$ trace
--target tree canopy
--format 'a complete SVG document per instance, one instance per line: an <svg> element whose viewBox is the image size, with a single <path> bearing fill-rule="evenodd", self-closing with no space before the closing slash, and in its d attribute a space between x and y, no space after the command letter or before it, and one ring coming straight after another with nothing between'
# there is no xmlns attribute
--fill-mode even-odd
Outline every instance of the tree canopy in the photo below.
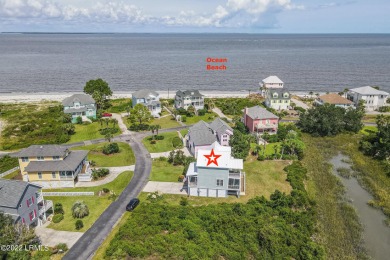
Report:
<svg viewBox="0 0 390 260"><path fill-rule="evenodd" d="M95 80L89 80L84 87L84 93L91 95L95 101L98 107L99 108L100 108L104 107L106 99L112 95L112 92L107 82L100 78L99 78Z"/></svg>
<svg viewBox="0 0 390 260"><path fill-rule="evenodd" d="M360 143L360 149L366 154L378 159L385 160L390 160L390 116L379 115L376 120L378 131L367 136L363 137Z"/></svg>
<svg viewBox="0 0 390 260"><path fill-rule="evenodd" d="M314 136L333 136L345 131L357 132L362 129L363 125L361 121L364 115L364 111L362 107L359 107L355 109L352 108L346 109L332 105L327 104L310 109L305 112L300 114L300 118L297 125L300 127L303 132L307 132Z"/></svg>
<svg viewBox="0 0 390 260"><path fill-rule="evenodd" d="M151 113L147 107L141 104L137 104L130 110L130 114L129 119L131 123L137 123L139 124L146 123L150 122L153 118L151 114Z"/></svg>
<svg viewBox="0 0 390 260"><path fill-rule="evenodd" d="M230 140L229 144L232 148L232 156L235 158L243 159L245 160L248 155L250 148L249 135L246 135L237 130L236 130Z"/></svg>

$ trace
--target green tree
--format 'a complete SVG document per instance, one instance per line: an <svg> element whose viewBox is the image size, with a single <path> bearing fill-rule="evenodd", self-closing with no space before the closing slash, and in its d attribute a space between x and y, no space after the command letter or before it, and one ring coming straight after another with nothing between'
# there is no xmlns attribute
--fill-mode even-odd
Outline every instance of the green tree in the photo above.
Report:
<svg viewBox="0 0 390 260"><path fill-rule="evenodd" d="M234 131L234 133L229 142L229 144L232 148L232 156L235 158L243 159L245 160L248 155L250 148L250 144L245 134L243 134L239 131Z"/></svg>
<svg viewBox="0 0 390 260"><path fill-rule="evenodd" d="M188 116L192 116L195 115L196 111L195 107L191 105L191 107L190 105L187 109L187 114Z"/></svg>
<svg viewBox="0 0 390 260"><path fill-rule="evenodd" d="M105 134L105 140L108 140L106 141L111 142L112 138L113 138L113 134L109 131Z"/></svg>
<svg viewBox="0 0 390 260"><path fill-rule="evenodd" d="M215 108L215 104L213 100L209 98L207 99L205 99L204 104L205 104L208 111L208 112L212 112L210 111Z"/></svg>
<svg viewBox="0 0 390 260"><path fill-rule="evenodd" d="M378 115L376 121L378 130L377 132L364 137L360 142L360 149L367 155L373 156L375 158L383 160L390 160L390 116Z"/></svg>
<svg viewBox="0 0 390 260"><path fill-rule="evenodd" d="M310 109L305 112L300 114L300 118L297 124L302 130L304 132L310 133L314 136L333 136L338 134L344 131L358 132L362 127L361 119L363 118L364 113L362 113L361 109L351 110L353 109L346 110L343 108L337 107L333 105L327 104Z"/></svg>
<svg viewBox="0 0 390 260"><path fill-rule="evenodd" d="M107 82L99 78L95 80L89 80L84 87L84 93L91 95L94 99L99 109L100 108L104 108L105 103L108 97L112 96L112 92Z"/></svg>
<svg viewBox="0 0 390 260"><path fill-rule="evenodd" d="M150 122L153 118L151 114L151 113L147 107L141 104L136 104L132 110L131 108L129 119L131 123L137 123L139 124L146 123Z"/></svg>

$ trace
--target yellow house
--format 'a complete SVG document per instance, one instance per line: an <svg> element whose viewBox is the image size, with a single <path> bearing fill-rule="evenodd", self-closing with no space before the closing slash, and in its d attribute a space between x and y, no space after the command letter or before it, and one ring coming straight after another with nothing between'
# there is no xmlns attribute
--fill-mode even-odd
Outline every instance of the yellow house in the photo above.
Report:
<svg viewBox="0 0 390 260"><path fill-rule="evenodd" d="M81 150L79 151L71 151L66 147L58 145L33 145L18 152L18 157L20 169L24 181L26 181L38 184L46 188L55 187L74 187L75 182L82 179L83 181L91 179L89 165L87 158L88 151Z"/></svg>

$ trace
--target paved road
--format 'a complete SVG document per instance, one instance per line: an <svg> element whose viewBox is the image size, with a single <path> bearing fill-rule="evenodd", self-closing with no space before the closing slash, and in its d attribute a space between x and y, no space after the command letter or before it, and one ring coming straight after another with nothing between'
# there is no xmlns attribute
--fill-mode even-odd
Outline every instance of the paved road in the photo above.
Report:
<svg viewBox="0 0 390 260"><path fill-rule="evenodd" d="M150 155L138 138L134 138L128 137L129 143L133 150L136 157L136 163L134 172L134 176L129 184L121 194L118 199L109 206L97 220L90 229L87 230L84 234L77 242L67 253L63 258L65 260L70 260L81 259L79 260L91 259L98 248L104 240L110 233L115 224L125 212L125 206L131 198L137 197L147 183L151 169L151 162Z"/></svg>

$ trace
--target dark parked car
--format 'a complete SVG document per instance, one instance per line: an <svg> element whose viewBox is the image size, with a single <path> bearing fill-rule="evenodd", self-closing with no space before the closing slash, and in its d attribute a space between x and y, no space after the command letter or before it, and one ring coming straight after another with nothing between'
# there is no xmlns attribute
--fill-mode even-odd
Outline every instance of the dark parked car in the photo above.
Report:
<svg viewBox="0 0 390 260"><path fill-rule="evenodd" d="M131 211L135 209L139 203L140 202L138 198L133 198L133 200L132 198L128 204L127 203L126 209L127 211Z"/></svg>

